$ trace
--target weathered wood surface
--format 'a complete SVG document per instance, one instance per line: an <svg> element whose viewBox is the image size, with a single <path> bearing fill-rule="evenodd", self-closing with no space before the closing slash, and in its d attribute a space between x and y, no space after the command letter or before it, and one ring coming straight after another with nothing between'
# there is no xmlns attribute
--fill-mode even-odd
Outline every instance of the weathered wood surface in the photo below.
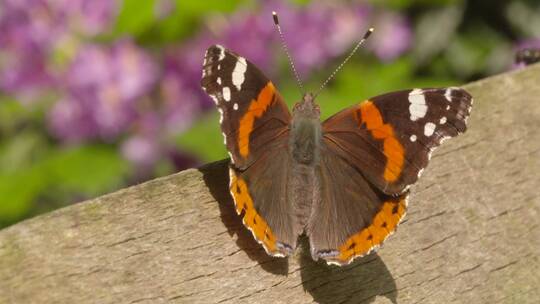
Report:
<svg viewBox="0 0 540 304"><path fill-rule="evenodd" d="M224 161L161 178L34 218L0 231L0 303L11 303L348 303L540 303L540 193L540 64L525 70L494 77L465 86L476 98L467 134L446 143L434 154L430 166L418 185L414 186L406 220L380 251L343 268L313 262L303 248L291 259L269 258L243 227L233 208L227 189L228 178Z"/></svg>

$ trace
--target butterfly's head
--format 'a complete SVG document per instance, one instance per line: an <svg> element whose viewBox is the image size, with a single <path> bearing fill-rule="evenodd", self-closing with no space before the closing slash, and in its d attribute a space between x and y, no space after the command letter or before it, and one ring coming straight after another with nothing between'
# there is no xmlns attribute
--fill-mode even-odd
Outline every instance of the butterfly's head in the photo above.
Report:
<svg viewBox="0 0 540 304"><path fill-rule="evenodd" d="M293 116L301 116L307 118L320 119L320 109L319 105L314 102L314 97L311 93L307 93L303 96L302 101L295 104L293 108Z"/></svg>

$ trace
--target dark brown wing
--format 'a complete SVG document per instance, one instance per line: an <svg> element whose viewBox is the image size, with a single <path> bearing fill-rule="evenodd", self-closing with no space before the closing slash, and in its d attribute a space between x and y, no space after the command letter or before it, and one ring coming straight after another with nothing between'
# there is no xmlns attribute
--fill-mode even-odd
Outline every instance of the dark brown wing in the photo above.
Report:
<svg viewBox="0 0 540 304"><path fill-rule="evenodd" d="M312 214L308 223L307 232L311 246L311 253L314 259L323 258L329 263L341 265L350 263L354 258L365 255L378 248L387 237L393 233L406 212L406 205L407 193L396 196L387 195L378 190L366 180L356 167L350 165L345 159L333 152L338 147L331 141L323 139L318 175L320 179L320 198L314 202Z"/></svg>
<svg viewBox="0 0 540 304"><path fill-rule="evenodd" d="M323 135L325 140L334 143L329 148L358 170L377 188L387 194L400 194L416 181L427 165L433 150L441 144L444 139L458 135L466 130L466 122L472 106L472 97L464 90L457 88L448 88L444 89L419 89L399 91L371 98L361 104L343 110L330 118L323 123Z"/></svg>
<svg viewBox="0 0 540 304"><path fill-rule="evenodd" d="M239 169L245 169L260 157L262 153L272 145L275 139L287 131L291 118L290 112L279 93L271 82L263 75L261 71L246 59L218 45L209 48L206 53L203 66L202 88L215 102L221 115L220 121L225 143L235 167Z"/></svg>
<svg viewBox="0 0 540 304"><path fill-rule="evenodd" d="M293 229L293 221L287 199L288 167L288 143L289 125L291 118L289 111L275 87L255 66L244 58L216 44L209 48L205 56L203 70L202 87L215 102L221 115L220 122L226 145L231 157L230 176L230 191L236 206L236 210L243 218L243 223L252 233L255 239L264 247L268 254L275 256L284 256L289 254L296 245L297 234Z"/></svg>
<svg viewBox="0 0 540 304"><path fill-rule="evenodd" d="M275 139L274 147L261 155L259 159L243 172L232 167L230 169L230 191L236 205L237 214L243 214L243 223L252 233L255 238L265 249L268 254L275 256L288 256L296 246L297 237L303 231L297 231L292 205L287 200L287 193L289 189L289 172L290 164L288 150L288 132Z"/></svg>

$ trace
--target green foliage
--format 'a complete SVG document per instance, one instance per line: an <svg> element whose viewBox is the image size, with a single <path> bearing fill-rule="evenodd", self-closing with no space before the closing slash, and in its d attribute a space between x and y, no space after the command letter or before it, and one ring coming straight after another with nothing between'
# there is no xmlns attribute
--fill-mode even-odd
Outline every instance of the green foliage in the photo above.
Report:
<svg viewBox="0 0 540 304"><path fill-rule="evenodd" d="M96 196L112 190L122 185L130 170L129 165L119 156L116 148L104 145L92 145L69 148L55 147L46 144L40 135L32 132L24 132L16 137L1 143L0 150L0 164L2 168L0 175L0 227L8 224L39 211L41 209L39 205L48 202L58 207L69 201L74 196L81 198Z"/></svg>
<svg viewBox="0 0 540 304"><path fill-rule="evenodd" d="M405 9L414 6L438 6L458 4L464 2L463 0L382 0L384 1L376 0L367 1L374 5L381 6L386 8L401 9Z"/></svg>
<svg viewBox="0 0 540 304"><path fill-rule="evenodd" d="M7 225L34 214L51 209L49 205L61 206L72 200L74 196L81 198L92 197L114 189L121 185L130 172L129 165L120 157L116 148L108 145L92 145L73 147L63 147L51 142L43 132L43 111L38 107L24 106L19 102L5 98L0 99L0 227Z"/></svg>
<svg viewBox="0 0 540 304"><path fill-rule="evenodd" d="M155 22L155 10L156 0L147 0L143 1L137 0L123 0L119 16L117 18L116 23L115 32L119 34L130 34L136 36L143 32Z"/></svg>
<svg viewBox="0 0 540 304"><path fill-rule="evenodd" d="M150 0L146 1L134 0L124 0L113 33L113 38L128 36L134 37L146 45L151 45L162 46L166 44L175 42L191 34L197 27L200 20L206 15L214 13L224 13L232 11L245 1L238 0L230 1L211 0L205 1L189 1L177 0L173 1L174 5L172 11L163 16L159 15L158 8L159 0Z"/></svg>

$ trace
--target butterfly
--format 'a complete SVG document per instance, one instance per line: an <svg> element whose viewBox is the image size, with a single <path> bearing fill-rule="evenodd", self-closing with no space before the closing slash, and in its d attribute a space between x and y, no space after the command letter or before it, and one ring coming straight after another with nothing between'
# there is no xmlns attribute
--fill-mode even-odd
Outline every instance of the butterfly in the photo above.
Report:
<svg viewBox="0 0 540 304"><path fill-rule="evenodd" d="M249 60L220 45L214 45L207 49L204 59L201 86L215 103L220 114L220 124L225 144L230 156L229 187L236 211L242 218L243 223L269 255L280 257L291 255L297 247L297 238L304 233L309 238L311 255L314 260L323 259L329 264L344 265L379 248L383 241L394 232L406 213L410 186L416 182L426 167L432 153L444 140L464 132L473 101L470 94L458 87L416 89L393 92L371 98L342 110L321 123L319 106L315 101L314 94L306 94L294 106L291 113L274 84Z"/></svg>

